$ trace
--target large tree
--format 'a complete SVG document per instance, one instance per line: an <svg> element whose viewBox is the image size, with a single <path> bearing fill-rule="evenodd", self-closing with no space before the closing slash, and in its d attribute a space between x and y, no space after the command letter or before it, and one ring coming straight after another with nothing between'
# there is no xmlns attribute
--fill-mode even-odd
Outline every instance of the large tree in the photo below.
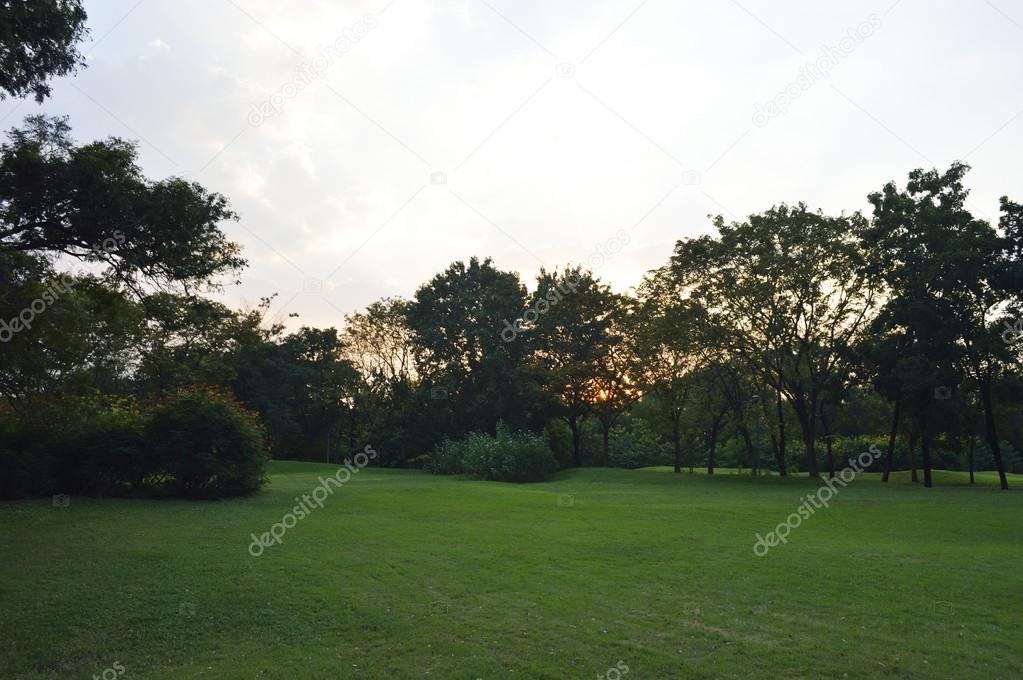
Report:
<svg viewBox="0 0 1023 680"><path fill-rule="evenodd" d="M634 371L641 389L654 399L672 442L675 473L680 473L682 465L681 455L682 419L689 401L693 381L688 379L698 367L701 359L701 350L695 334L702 316L701 310L688 300L680 299L673 288L669 269L663 268L650 274L639 287L636 320L634 325L637 348L637 361ZM712 417L715 441L723 416Z"/></svg>
<svg viewBox="0 0 1023 680"><path fill-rule="evenodd" d="M217 285L220 276L237 273L245 264L238 245L228 240L220 227L226 221L236 219L225 197L184 179L147 180L139 166L136 144L114 138L78 146L72 139L66 119L32 116L21 129L10 130L8 142L0 146L0 249L50 258L65 257L105 265L108 276L142 296L156 288L171 288L190 293Z"/></svg>
<svg viewBox="0 0 1023 680"><path fill-rule="evenodd" d="M489 259L472 258L468 263L456 262L418 289L406 312L416 350L416 369L422 381L422 387L436 397L432 402L446 434L456 436L472 431L494 431L498 422L503 421L514 428L523 425L527 415L520 396L521 383L518 369L526 348L521 341L506 342L501 336L505 321L520 318L525 307L526 290L515 273L498 270Z"/></svg>
<svg viewBox="0 0 1023 680"><path fill-rule="evenodd" d="M907 391L920 434L925 485L932 486L930 448L942 420L940 413L948 407L965 375L976 381L985 415L985 436L994 458L1003 488L1008 488L995 420L992 387L1010 358L1001 337L1005 306L1012 298L1013 256L1021 244L1013 239L1012 209L1007 200L1002 235L985 222L976 218L965 208L968 192L962 181L970 167L956 162L945 172L918 169L911 172L905 190L890 182L869 197L875 213L863 240L870 253L871 267L886 281L887 299L881 317L899 345L887 354L895 358L897 382L896 398L904 399Z"/></svg>
<svg viewBox="0 0 1023 680"><path fill-rule="evenodd" d="M612 338L611 331L616 298L607 285L602 283L589 272L577 267L567 267L561 272L541 269L530 309L536 311L535 318L528 318L525 333L532 351L532 363L546 388L556 398L556 412L566 423L571 431L573 464L578 467L583 464L581 448L582 424L591 413L598 378Z"/></svg>
<svg viewBox="0 0 1023 680"><path fill-rule="evenodd" d="M85 63L77 45L88 33L85 23L87 16L80 0L2 0L0 4L0 101L7 96L22 97L31 93L39 103L51 94L48 81L51 77L72 74Z"/></svg>
<svg viewBox="0 0 1023 680"><path fill-rule="evenodd" d="M612 312L603 354L597 357L593 380L590 384L590 394L588 400L600 426L602 437L602 465L608 466L610 433L617 420L641 395L642 389L639 383L636 367L642 361L637 341L637 326L641 321L626 296L614 295L611 300Z"/></svg>
<svg viewBox="0 0 1023 680"><path fill-rule="evenodd" d="M858 214L830 217L801 205L780 205L745 221L726 224L721 216L714 219L717 235L679 241L670 264L680 294L695 299L708 311L709 337L732 358L745 362L757 375L759 381L784 394L798 419L803 438L810 477L820 476L815 444L820 396L835 371L844 348L858 341L875 309L875 282L864 267L863 254L857 236L866 221Z"/></svg>

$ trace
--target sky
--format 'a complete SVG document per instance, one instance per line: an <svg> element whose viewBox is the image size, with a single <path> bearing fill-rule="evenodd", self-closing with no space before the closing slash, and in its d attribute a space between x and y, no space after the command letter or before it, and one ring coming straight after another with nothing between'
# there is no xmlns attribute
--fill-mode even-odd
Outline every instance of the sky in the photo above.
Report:
<svg viewBox="0 0 1023 680"><path fill-rule="evenodd" d="M271 315L290 325L342 326L344 316L386 296L407 296L454 261L488 256L532 287L539 268L584 263L617 291L626 291L668 260L677 239L710 232L710 214L734 220L782 202L802 202L830 213L868 211L867 194L921 166L944 168L957 159L970 163L971 210L996 222L1000 195L1023 199L1023 3L1019 0L735 1L583 0L85 0L91 34L83 47L89 66L73 78L56 79L49 101L0 101L0 124L6 131L32 112L68 116L78 142L113 136L138 140L141 166L151 179L180 175L228 197L241 220L223 225L230 238L242 244L250 267L219 296L230 306L249 309L276 292Z"/></svg>

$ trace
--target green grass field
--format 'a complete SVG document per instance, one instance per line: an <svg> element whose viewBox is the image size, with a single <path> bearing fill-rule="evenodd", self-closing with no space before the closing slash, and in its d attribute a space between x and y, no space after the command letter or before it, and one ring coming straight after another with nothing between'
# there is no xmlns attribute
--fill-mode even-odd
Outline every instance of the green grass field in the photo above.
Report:
<svg viewBox="0 0 1023 680"><path fill-rule="evenodd" d="M675 475L665 469L568 471L543 484L514 485L437 477L414 471L362 470L256 559L249 554L250 534L266 532L335 466L276 462L267 489L253 498L216 503L72 498L68 508L54 507L50 499L0 504L0 678L113 678L115 662L124 668L123 678L439 678L599 678L621 661L629 668L622 678L1017 678L1023 676L1023 492L998 492L988 474L972 489L958 473L938 473L934 490L911 485L903 473L888 487L869 474L858 478L762 559L753 555L754 534L773 530L817 484L805 478Z"/></svg>

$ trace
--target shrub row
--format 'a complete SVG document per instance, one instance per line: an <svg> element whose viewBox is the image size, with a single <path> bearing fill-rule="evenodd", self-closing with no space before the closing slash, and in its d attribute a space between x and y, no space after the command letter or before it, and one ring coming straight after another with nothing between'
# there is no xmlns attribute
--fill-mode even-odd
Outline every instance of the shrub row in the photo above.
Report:
<svg viewBox="0 0 1023 680"><path fill-rule="evenodd" d="M58 420L36 417L31 420L6 416L0 424L0 498L15 498L60 493L96 495L135 493L189 497L219 497L248 494L262 486L268 454L264 430L256 415L244 409L227 393L197 388L177 394L162 402L143 408L131 402L92 404L77 416Z"/></svg>
<svg viewBox="0 0 1023 680"><path fill-rule="evenodd" d="M530 432L514 432L499 424L495 435L472 433L460 440L446 440L429 455L425 463L425 469L436 474L468 474L478 478L497 481L516 482L542 481L557 469L557 463L544 437Z"/></svg>

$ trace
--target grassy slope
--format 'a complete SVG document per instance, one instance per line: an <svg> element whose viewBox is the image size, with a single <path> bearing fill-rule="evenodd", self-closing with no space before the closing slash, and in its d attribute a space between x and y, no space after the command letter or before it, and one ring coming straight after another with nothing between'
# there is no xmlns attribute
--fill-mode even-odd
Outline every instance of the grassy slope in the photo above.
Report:
<svg viewBox="0 0 1023 680"><path fill-rule="evenodd" d="M510 485L434 477L412 471L363 471L257 559L248 555L249 533L265 531L333 466L278 462L267 490L252 499L207 503L72 499L70 508L54 508L48 500L0 505L0 676L22 678L91 677L118 661L128 669L123 678L595 678L621 660L630 667L629 679L689 677L1020 677L1023 673L1023 633L1020 628L1023 493L956 485L927 490L904 483L885 486L863 476L762 559L752 555L753 533L770 531L816 485L807 480L673 474L663 469L628 471L591 469L566 472L548 484ZM937 482L962 481L962 474L942 473Z"/></svg>

